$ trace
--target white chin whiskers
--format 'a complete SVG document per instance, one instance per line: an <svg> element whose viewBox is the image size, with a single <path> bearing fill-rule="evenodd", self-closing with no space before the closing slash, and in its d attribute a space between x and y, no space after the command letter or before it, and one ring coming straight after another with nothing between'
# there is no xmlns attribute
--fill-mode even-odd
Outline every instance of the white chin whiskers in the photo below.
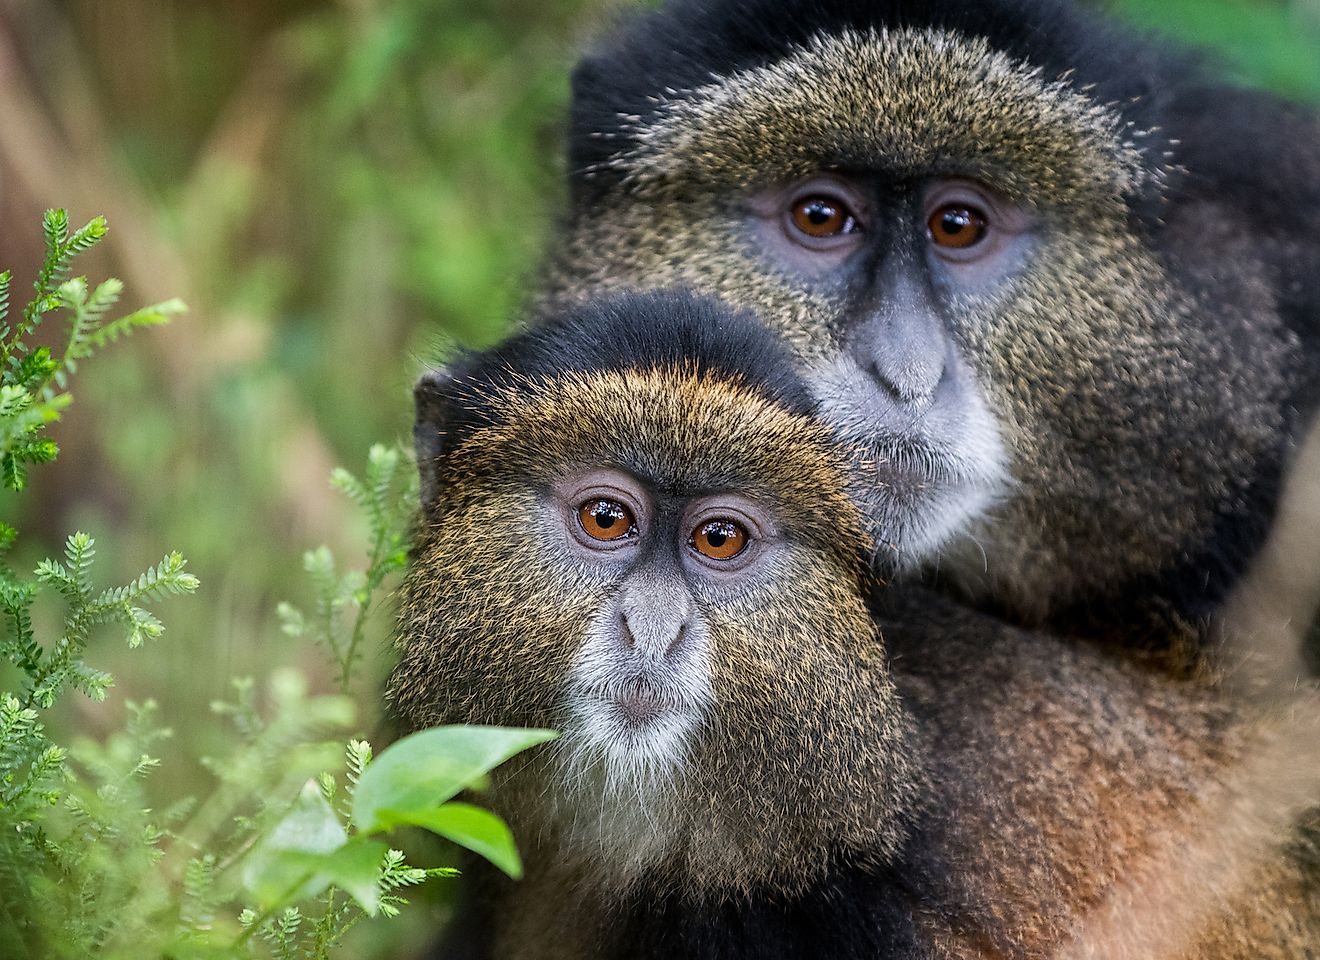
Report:
<svg viewBox="0 0 1320 960"><path fill-rule="evenodd" d="M591 629L570 672L566 701L568 721L564 744L580 767L597 766L603 771L607 783L634 786L665 782L685 765L690 747L712 701L708 648L699 626L692 630L680 653L661 657L644 655L619 643L617 636L601 623Z"/></svg>
<svg viewBox="0 0 1320 960"><path fill-rule="evenodd" d="M712 698L704 652L679 663L649 664L642 670L630 657L593 638L586 644L571 672L564 733L556 745L559 789L555 800L562 837L570 853L610 862L617 883L624 883L661 858L681 829L681 791L690 754L704 724ZM618 862L619 850L629 851L625 862Z"/></svg>

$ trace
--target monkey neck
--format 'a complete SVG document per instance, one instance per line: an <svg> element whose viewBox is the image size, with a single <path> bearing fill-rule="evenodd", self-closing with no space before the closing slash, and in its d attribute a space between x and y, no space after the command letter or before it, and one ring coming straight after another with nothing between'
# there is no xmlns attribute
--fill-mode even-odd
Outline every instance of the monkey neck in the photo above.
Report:
<svg viewBox="0 0 1320 960"><path fill-rule="evenodd" d="M906 604L910 595L922 596L929 587L950 598L938 602L952 606L963 604L994 623L990 629L1016 628L1046 632L1057 641L1102 645L1112 656L1139 662L1150 669L1183 679L1203 674L1215 666L1209 605L1189 599L1190 593L1181 587L1181 574L1174 573L1137 584L1129 583L1101 595L1087 596L1041 609L1005 588L987 591L979 581L954 580L939 572L924 571L909 576L892 591L882 587L873 597L873 609L882 615L888 603Z"/></svg>

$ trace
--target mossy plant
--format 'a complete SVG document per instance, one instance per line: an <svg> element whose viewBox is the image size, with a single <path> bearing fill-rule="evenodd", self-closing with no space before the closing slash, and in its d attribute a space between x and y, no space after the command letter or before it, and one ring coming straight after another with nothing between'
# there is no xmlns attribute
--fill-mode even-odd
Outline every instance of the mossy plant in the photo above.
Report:
<svg viewBox="0 0 1320 960"><path fill-rule="evenodd" d="M197 592L199 583L174 551L130 582L105 589L94 585L95 541L82 531L69 535L62 558L45 559L27 576L5 561L19 535L14 526L0 521L0 652L17 680L0 691L0 956L329 958L349 929L365 917L397 915L405 888L456 870L413 866L383 838L399 826L421 826L467 848L516 878L522 870L508 827L490 811L452 799L510 756L554 736L550 731L464 727L436 728L407 737L375 758L365 740L339 741L357 714L346 694L312 695L299 672L279 670L260 688L251 680L235 680L233 699L211 705L230 731L224 752L197 760L214 778L210 794L153 810L144 781L159 764L153 753L169 734L153 701L126 704L128 723L106 739L57 743L48 732L47 714L73 695L105 700L114 678L83 659L96 630L116 630L132 648L160 638L166 628L151 608L169 596ZM108 320L123 288L115 279L90 287L83 277L67 278L73 259L106 235L102 217L71 232L64 210L45 215L46 254L31 298L14 322L7 322L10 274L0 274L0 483L14 491L30 490L33 467L54 460L60 451L46 432L72 402L68 384L79 363L132 330L165 322L184 307L171 300ZM365 641L366 617L405 561L406 521L415 493L404 479L407 453L373 446L363 481L340 469L331 482L366 512L371 539L365 571L342 573L326 549L309 552L305 561L315 596L313 617L284 604L280 610L286 633L315 635L331 656L342 690L347 690ZM38 327L57 314L68 324L62 351L31 344ZM32 612L39 603L62 606L53 635L41 636Z"/></svg>

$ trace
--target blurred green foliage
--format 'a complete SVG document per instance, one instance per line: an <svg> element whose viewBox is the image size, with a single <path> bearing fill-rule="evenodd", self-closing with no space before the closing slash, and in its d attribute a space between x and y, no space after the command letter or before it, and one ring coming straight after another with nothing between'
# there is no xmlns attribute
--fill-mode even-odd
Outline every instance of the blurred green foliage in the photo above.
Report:
<svg viewBox="0 0 1320 960"><path fill-rule="evenodd" d="M110 665L133 696L154 695L182 735L174 745L183 754L206 750L206 726L178 720L215 697L230 675L263 671L294 656L324 681L330 680L322 661L273 626L273 603L297 596L303 551L325 541L332 549L358 543L368 532L326 480L335 464L354 462L371 442L405 438L411 430L410 387L421 367L458 343L488 344L505 330L550 224L563 174L556 147L574 47L599 15L582 1L493 0L472 4L418 0L328 3L65 0L11 4L13 39L30 63L31 105L49 113L49 129L26 132L51 159L25 183L42 203L79 183L85 190L70 201L107 206L116 271L133 301L181 295L193 313L150 345L88 372L79 393L90 414L57 432L67 455L55 466L54 491L24 517L33 556L57 551L64 530L86 528L114 548L101 558L117 572L140 566L161 541L185 544L194 569L209 589L207 601L181 613L178 634L192 639L166 653L156 675ZM366 649L366 695L382 675L388 657L378 644ZM133 423L113 445L102 442L108 426ZM379 639L389 618L385 609L373 624ZM0 140L12 134L0 110Z"/></svg>
<svg viewBox="0 0 1320 960"><path fill-rule="evenodd" d="M1115 0L1109 6L1121 16L1185 45L1215 49L1228 75L1241 82L1269 89L1300 100L1320 103L1320 0Z"/></svg>
<svg viewBox="0 0 1320 960"><path fill-rule="evenodd" d="M59 554L66 532L83 528L98 538L101 576L113 582L159 560L160 543L179 544L204 587L198 599L171 612L171 642L132 660L117 645L95 650L95 662L116 676L118 689L105 705L76 700L50 723L57 741L75 730L98 739L125 726L124 702L152 699L176 735L153 746L161 762L148 784L155 808L205 790L210 776L195 758L222 755L227 733L209 711L236 675L263 676L292 663L321 691L337 688L340 671L313 645L283 632L274 607L284 598L311 612L301 557L324 542L340 556L356 555L372 531L327 480L336 464L356 464L371 442L409 436L412 380L454 343L487 344L505 330L550 224L563 174L556 148L574 48L600 16L582 0L457 3L420 0L332 3L184 0L21 0L0 5L0 61L8 44L18 51L0 108L0 196L13 223L35 223L43 206L68 204L77 218L104 211L111 224L106 262L86 269L123 276L130 303L180 296L192 307L187 319L79 374L78 409L52 432L63 450L35 500L0 502L26 533L13 564L29 571L42 556ZM363 624L354 692L364 708L353 734L381 742L374 706L388 663L389 604ZM440 914L408 916L414 928L377 931L350 946L348 956L387 956L427 940ZM0 238L0 261L14 263L16 287L31 281L30 230ZM49 634L61 612L39 605L33 614ZM453 862L450 854L423 853L423 862Z"/></svg>
<svg viewBox="0 0 1320 960"><path fill-rule="evenodd" d="M113 225L106 270L124 278L130 303L183 297L191 315L79 376L79 413L52 432L63 450L38 501L0 504L5 516L18 516L28 542L13 563L27 569L60 550L66 531L83 528L98 536L103 577L116 581L158 559L159 544L178 545L205 586L200 597L172 612L170 641L153 658L130 660L117 648L97 652L121 687L112 703L153 698L176 736L156 747L163 760L152 785L167 799L192 793L205 775L192 758L216 751L220 737L207 705L224 697L230 678L294 663L320 691L334 688L339 675L313 647L280 630L273 607L286 597L309 611L300 558L319 544L355 552L371 531L325 480L337 463L355 463L371 442L406 438L410 429L410 386L421 368L457 343L488 344L506 329L562 196L561 138L569 68L580 45L608 21L614 0L0 0L0 197L8 223L33 223L44 207L68 204L79 222L104 210ZM1211 44L1235 77L1320 103L1320 0L1098 0L1145 27L1185 42ZM389 610L370 615L355 694L371 705L388 665ZM82 703L62 721L97 738L124 726L123 708ZM15 284L26 284L40 267L20 246L24 230L0 231L0 262L16 265ZM359 957L387 956L428 936L424 914L416 930L361 943ZM376 719L366 716L359 735L371 735ZM35 610L50 626L59 612Z"/></svg>

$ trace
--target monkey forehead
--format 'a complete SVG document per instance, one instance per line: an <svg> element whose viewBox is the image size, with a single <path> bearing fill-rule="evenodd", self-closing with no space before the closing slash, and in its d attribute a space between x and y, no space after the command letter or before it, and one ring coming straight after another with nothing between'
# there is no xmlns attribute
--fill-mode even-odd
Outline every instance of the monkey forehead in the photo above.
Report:
<svg viewBox="0 0 1320 960"><path fill-rule="evenodd" d="M471 399L493 413L485 425L473 431L445 458L447 472L551 481L571 466L618 466L660 488L672 491L761 493L790 507L830 512L835 524L861 528L860 515L848 495L853 451L836 440L824 424L785 409L749 385L688 366L566 374L550 380L494 387L496 395Z"/></svg>
<svg viewBox="0 0 1320 960"><path fill-rule="evenodd" d="M1148 164L1141 146L1151 133L1136 129L1117 109L1094 100L1065 80L1048 80L1040 69L995 50L983 39L937 29L882 29L817 37L776 62L735 72L690 91L668 91L651 117L624 117L622 128L629 145L605 161L637 195L658 194L685 184L746 187L804 176L824 169L865 170L901 177L954 174L984 179L1017 200L1066 204L1115 200L1161 184L1163 159Z"/></svg>

